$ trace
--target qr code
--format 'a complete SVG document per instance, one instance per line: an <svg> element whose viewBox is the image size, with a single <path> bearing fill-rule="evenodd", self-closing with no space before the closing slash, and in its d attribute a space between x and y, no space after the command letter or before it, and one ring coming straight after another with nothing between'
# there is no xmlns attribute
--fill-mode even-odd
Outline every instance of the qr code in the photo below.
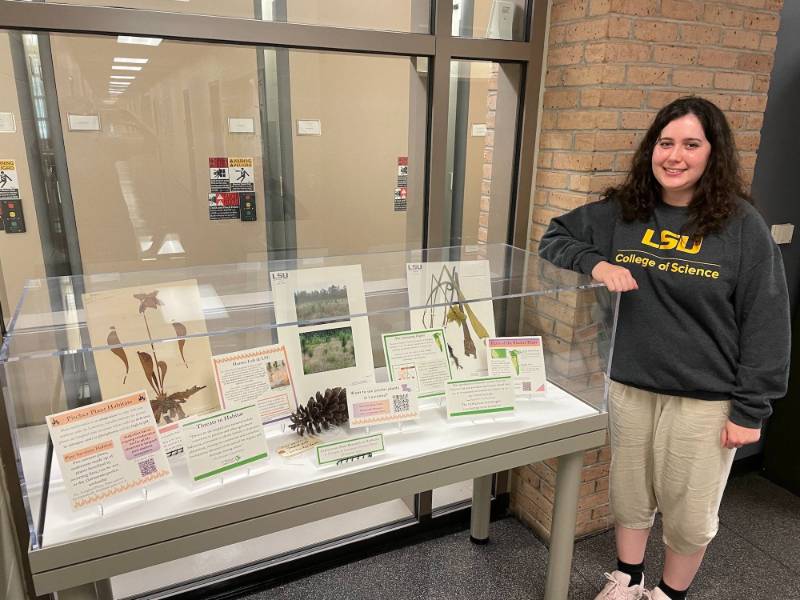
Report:
<svg viewBox="0 0 800 600"><path fill-rule="evenodd" d="M149 458L138 463L139 470L142 477L144 477L157 472L157 467L154 458Z"/></svg>
<svg viewBox="0 0 800 600"><path fill-rule="evenodd" d="M408 412L410 409L409 398L408 394L396 394L392 395L393 407L393 412L398 413Z"/></svg>

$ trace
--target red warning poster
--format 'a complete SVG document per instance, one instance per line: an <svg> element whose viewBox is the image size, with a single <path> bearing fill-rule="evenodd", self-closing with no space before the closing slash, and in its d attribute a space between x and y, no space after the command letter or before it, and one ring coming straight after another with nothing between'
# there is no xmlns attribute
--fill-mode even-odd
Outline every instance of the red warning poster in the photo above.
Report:
<svg viewBox="0 0 800 600"><path fill-rule="evenodd" d="M227 157L209 157L210 192L230 192L231 190L229 170Z"/></svg>
<svg viewBox="0 0 800 600"><path fill-rule="evenodd" d="M239 194L235 192L217 192L208 194L209 210L209 217L211 220L240 219L240 207Z"/></svg>

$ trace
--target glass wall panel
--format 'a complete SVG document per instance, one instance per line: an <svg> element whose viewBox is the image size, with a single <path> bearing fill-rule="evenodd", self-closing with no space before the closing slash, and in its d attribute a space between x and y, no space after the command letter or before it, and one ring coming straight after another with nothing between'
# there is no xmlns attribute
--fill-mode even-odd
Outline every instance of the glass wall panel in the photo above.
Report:
<svg viewBox="0 0 800 600"><path fill-rule="evenodd" d="M216 16L247 18L279 22L350 28L415 33L430 33L430 0L371 0L367 2L360 0L225 0L224 2L217 0L56 0L60 4L117 7Z"/></svg>
<svg viewBox="0 0 800 600"><path fill-rule="evenodd" d="M447 199L445 227L449 227L451 244L455 245L481 243L507 242L517 135L518 105L522 68L520 64L472 61L453 61L451 65L449 122L448 127L448 174L445 193Z"/></svg>
<svg viewBox="0 0 800 600"><path fill-rule="evenodd" d="M112 37L51 35L54 80L58 107L84 273L226 263L265 259L267 246L263 210L257 210L254 223L229 218L215 219L224 213L209 208L209 194L222 189L210 168L215 158L242 157L250 159L256 199L263 203L263 163L256 50L249 48L164 42L157 46L129 46ZM246 132L236 133L228 119L246 121Z"/></svg>
<svg viewBox="0 0 800 600"><path fill-rule="evenodd" d="M452 35L462 37L523 41L525 37L525 25L528 0L454 0L453 7Z"/></svg>
<svg viewBox="0 0 800 600"><path fill-rule="evenodd" d="M0 135L0 158L15 159L29 233L0 236L3 283L0 296L8 320L28 277L66 274L45 267L57 263L86 274L237 263L292 256L312 257L420 248L422 244L428 95L428 63L427 58L363 55L164 41L156 45L128 45L112 37L59 34L2 34L3 100L15 117L15 132ZM29 175L25 141L38 142L40 169ZM28 117L23 118L16 96L25 91ZM251 220L244 217L247 200L256 208ZM63 242L56 252L45 252L54 240ZM11 39L21 60L12 61ZM37 220L51 229L38 234ZM68 252L64 239L71 237L75 242ZM29 182L41 184L38 195ZM74 221L63 216L74 211Z"/></svg>
<svg viewBox="0 0 800 600"><path fill-rule="evenodd" d="M297 247L302 256L336 255L422 247L422 215L424 194L427 70L427 59L291 51L289 57L293 121L294 193L297 227Z"/></svg>

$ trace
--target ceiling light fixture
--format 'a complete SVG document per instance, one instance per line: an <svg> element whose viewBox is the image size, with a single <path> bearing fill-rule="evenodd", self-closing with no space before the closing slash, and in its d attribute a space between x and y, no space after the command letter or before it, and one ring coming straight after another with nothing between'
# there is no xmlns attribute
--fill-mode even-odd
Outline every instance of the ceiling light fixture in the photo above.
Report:
<svg viewBox="0 0 800 600"><path fill-rule="evenodd" d="M125 36L121 35L117 37L118 43L127 44L134 44L150 46L158 46L162 42L162 38L139 37L133 36Z"/></svg>

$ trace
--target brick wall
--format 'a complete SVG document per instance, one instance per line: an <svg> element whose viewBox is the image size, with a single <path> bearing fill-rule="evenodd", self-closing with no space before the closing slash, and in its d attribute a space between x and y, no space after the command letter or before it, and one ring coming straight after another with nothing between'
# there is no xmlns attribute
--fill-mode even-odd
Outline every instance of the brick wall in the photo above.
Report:
<svg viewBox="0 0 800 600"><path fill-rule="evenodd" d="M746 181L752 180L773 60L782 0L553 0L551 7L545 81L529 247L534 253L551 217L598 199L601 191L623 179L639 139L659 108L680 96L694 94L707 98L724 110L734 130ZM546 462L515 470L512 480L512 511L546 540L549 536L556 462ZM606 447L585 453L577 532L581 535L608 528L612 524L608 511L607 480L610 451ZM530 304L524 318L551 339L549 351L556 351L558 324L574 327L578 315L570 312L570 303L563 301L554 318L543 319ZM548 364L548 376L559 376Z"/></svg>

